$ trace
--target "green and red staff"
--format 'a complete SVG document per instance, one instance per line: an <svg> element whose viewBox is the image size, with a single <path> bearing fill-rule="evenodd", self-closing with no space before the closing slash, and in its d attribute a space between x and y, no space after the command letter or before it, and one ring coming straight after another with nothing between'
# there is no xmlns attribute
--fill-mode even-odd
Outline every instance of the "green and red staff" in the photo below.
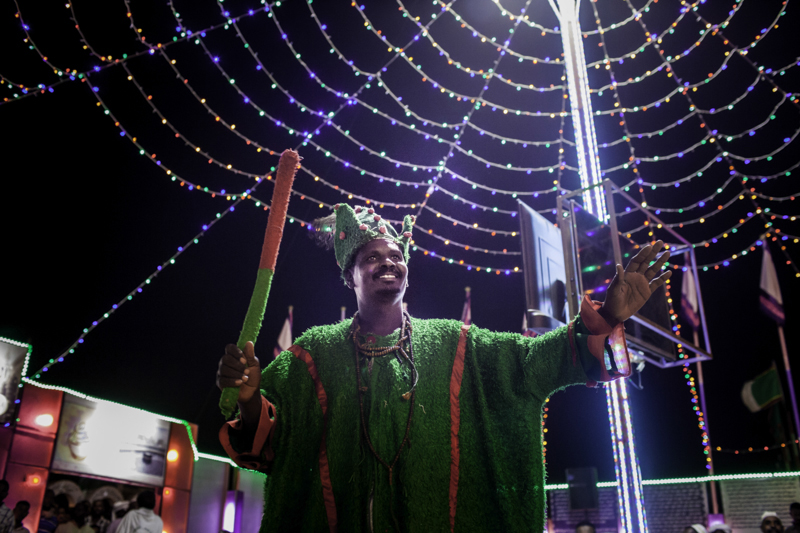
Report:
<svg viewBox="0 0 800 533"><path fill-rule="evenodd" d="M239 350L244 350L247 341L255 343L262 324L278 254L279 247L287 214L293 181L301 159L297 152L290 149L283 152L280 158L276 174L276 179L267 224L255 286L237 344ZM219 404L222 413L227 419L232 415L237 404L239 389L235 387L226 387L222 392Z"/></svg>

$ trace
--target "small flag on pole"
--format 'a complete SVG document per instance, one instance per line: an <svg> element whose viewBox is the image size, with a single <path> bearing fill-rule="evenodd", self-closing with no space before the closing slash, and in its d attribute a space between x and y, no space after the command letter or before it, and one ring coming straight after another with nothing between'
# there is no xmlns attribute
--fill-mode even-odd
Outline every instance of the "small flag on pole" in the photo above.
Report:
<svg viewBox="0 0 800 533"><path fill-rule="evenodd" d="M682 295L681 306L682 311L689 324L696 330L700 327L700 320L698 312L698 303L695 279L692 271L685 271L683 278L681 290Z"/></svg>
<svg viewBox="0 0 800 533"><path fill-rule="evenodd" d="M753 380L745 383L741 392L741 396L743 401L750 411L754 413L764 409L780 401L783 397L781 388L780 379L776 368L774 364L766 371L759 375Z"/></svg>
<svg viewBox="0 0 800 533"><path fill-rule="evenodd" d="M278 337L276 345L274 349L274 358L277 358L280 353L288 349L293 344L292 334L293 306L288 306L288 315L285 321L282 329Z"/></svg>
<svg viewBox="0 0 800 533"><path fill-rule="evenodd" d="M759 302L761 310L780 325L784 324L785 318L781 294L776 272L768 247L765 236L761 238L764 240L763 249L763 254L760 284L761 292Z"/></svg>
<svg viewBox="0 0 800 533"><path fill-rule="evenodd" d="M465 291L466 295L461 317L462 322L467 325L472 325L471 312L471 291L470 287L465 287Z"/></svg>

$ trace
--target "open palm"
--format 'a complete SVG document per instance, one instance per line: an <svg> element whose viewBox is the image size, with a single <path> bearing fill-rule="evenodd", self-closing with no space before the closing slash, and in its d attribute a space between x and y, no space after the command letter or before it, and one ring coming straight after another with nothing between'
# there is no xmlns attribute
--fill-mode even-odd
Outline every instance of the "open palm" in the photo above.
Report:
<svg viewBox="0 0 800 533"><path fill-rule="evenodd" d="M622 265L616 264L617 273L608 288L606 299L603 305L603 313L607 319L611 318L619 322L625 321L638 311L650 297L671 275L671 271L662 272L662 268L670 255L669 250L658 256L665 244L660 240L653 245L648 244L641 249L630 261L627 268L623 269Z"/></svg>

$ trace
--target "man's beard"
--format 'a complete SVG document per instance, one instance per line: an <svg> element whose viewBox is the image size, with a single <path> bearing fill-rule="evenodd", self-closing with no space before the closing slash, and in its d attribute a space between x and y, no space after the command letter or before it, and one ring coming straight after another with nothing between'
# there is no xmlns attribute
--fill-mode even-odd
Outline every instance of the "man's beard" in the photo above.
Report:
<svg viewBox="0 0 800 533"><path fill-rule="evenodd" d="M386 288L382 289L376 290L376 294L381 297L389 299L396 296L401 293L402 289L400 288Z"/></svg>

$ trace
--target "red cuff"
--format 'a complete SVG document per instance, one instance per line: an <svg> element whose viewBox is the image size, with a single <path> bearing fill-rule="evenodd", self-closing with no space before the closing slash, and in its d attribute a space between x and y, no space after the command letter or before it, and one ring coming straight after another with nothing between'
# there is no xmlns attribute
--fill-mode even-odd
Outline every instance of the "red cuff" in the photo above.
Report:
<svg viewBox="0 0 800 533"><path fill-rule="evenodd" d="M272 448L272 437L276 419L275 407L261 395L262 404L260 417L253 444L252 451L245 453L239 453L234 450L230 442L229 432L231 428L237 430L241 429L242 424L239 418L225 423L220 430L219 435L220 442L228 455L238 466L254 470L258 470L262 467L264 462L268 462L274 460L274 452Z"/></svg>
<svg viewBox="0 0 800 533"><path fill-rule="evenodd" d="M583 323L589 331L590 335L586 342L591 354L600 362L601 372L600 381L605 382L610 381L631 375L631 369L630 358L625 338L624 327L620 321L613 329L598 312L603 303L596 301L592 301L586 294L581 304L580 316ZM615 368L608 369L606 364L605 343L607 337L613 356Z"/></svg>

